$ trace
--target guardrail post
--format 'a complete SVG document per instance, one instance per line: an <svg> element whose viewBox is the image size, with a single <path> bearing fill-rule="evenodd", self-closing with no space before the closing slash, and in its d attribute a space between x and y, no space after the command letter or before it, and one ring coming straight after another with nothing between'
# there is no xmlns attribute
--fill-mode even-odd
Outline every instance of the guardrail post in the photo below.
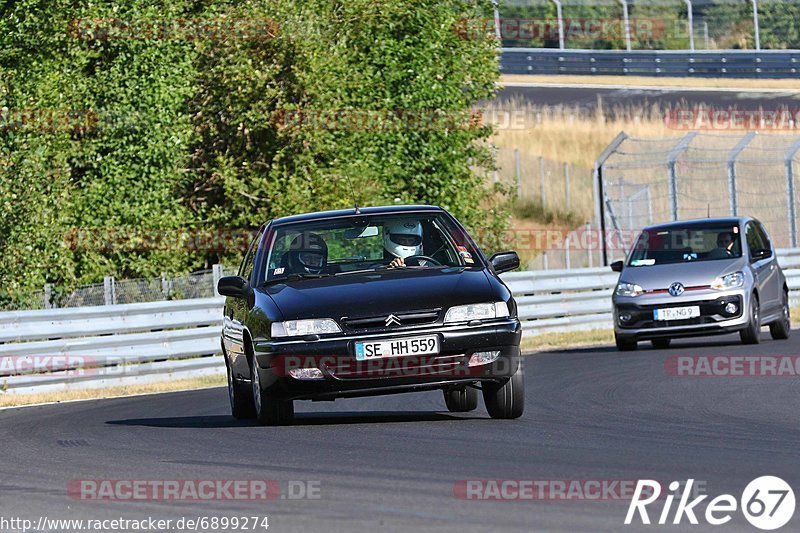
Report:
<svg viewBox="0 0 800 533"><path fill-rule="evenodd" d="M213 290L213 294L216 296L220 296L217 287L218 287L218 283L222 276L222 265L216 264L212 266Z"/></svg>
<svg viewBox="0 0 800 533"><path fill-rule="evenodd" d="M794 175L793 168L794 162L794 158L800 148L800 140L797 140L787 151L784 158L787 183L788 201L788 216L790 239L790 246L793 248L797 247L796 209L795 204Z"/></svg>
<svg viewBox="0 0 800 533"><path fill-rule="evenodd" d="M727 161L727 165L729 184L729 194L730 212L731 216L737 216L738 211L738 207L736 187L736 159L739 155L757 134L757 132L750 132L742 138L730 152Z"/></svg>
<svg viewBox="0 0 800 533"><path fill-rule="evenodd" d="M53 285L49 283L44 285L44 289L43 304L44 309L52 309L54 306L52 301L53 293Z"/></svg>
<svg viewBox="0 0 800 533"><path fill-rule="evenodd" d="M115 282L114 277L110 276L104 276L104 301L105 305L112 305L116 304L115 286Z"/></svg>

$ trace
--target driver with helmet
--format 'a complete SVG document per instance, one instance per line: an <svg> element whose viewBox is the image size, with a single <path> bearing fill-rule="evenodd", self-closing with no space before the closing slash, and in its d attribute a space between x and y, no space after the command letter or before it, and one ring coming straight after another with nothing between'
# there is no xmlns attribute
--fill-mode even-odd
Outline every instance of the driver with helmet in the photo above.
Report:
<svg viewBox="0 0 800 533"><path fill-rule="evenodd" d="M386 259L391 259L388 265L391 268L402 267L406 266L405 260L410 257L421 255L423 247L422 248L423 233L422 226L419 221L415 220L392 220L385 223L383 227L383 235L385 252L384 253Z"/></svg>
<svg viewBox="0 0 800 533"><path fill-rule="evenodd" d="M307 274L321 274L327 263L328 248L323 238L316 233L306 232L295 237L283 258L282 262L282 266L288 269L288 273Z"/></svg>

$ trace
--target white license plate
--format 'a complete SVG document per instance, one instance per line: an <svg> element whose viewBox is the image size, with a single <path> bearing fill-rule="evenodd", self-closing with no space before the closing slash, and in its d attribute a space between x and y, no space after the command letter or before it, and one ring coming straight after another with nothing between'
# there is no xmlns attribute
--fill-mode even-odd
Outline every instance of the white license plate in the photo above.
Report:
<svg viewBox="0 0 800 533"><path fill-rule="evenodd" d="M699 306L689 306L685 307L681 307L658 309L654 310L654 319L663 321L668 320L681 320L693 318L700 316L700 310Z"/></svg>
<svg viewBox="0 0 800 533"><path fill-rule="evenodd" d="M398 357L412 355L431 355L439 353L439 341L436 335L420 337L395 339L373 342L355 342L356 359L362 361L376 358L391 357Z"/></svg>

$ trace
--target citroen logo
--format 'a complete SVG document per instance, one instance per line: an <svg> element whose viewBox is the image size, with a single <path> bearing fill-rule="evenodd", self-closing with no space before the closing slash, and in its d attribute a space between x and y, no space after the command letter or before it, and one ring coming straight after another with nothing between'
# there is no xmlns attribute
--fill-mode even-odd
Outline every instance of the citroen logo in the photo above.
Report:
<svg viewBox="0 0 800 533"><path fill-rule="evenodd" d="M401 323L398 317L392 314L391 314L385 319L385 324L387 327L391 325L400 325Z"/></svg>
<svg viewBox="0 0 800 533"><path fill-rule="evenodd" d="M668 291L670 295L675 296L679 296L685 291L684 287L681 283L677 282L670 284Z"/></svg>

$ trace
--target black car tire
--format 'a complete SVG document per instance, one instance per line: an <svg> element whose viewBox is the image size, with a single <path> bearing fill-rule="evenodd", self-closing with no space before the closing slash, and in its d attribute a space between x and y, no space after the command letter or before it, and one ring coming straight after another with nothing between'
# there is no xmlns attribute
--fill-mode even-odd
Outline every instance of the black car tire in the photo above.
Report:
<svg viewBox="0 0 800 533"><path fill-rule="evenodd" d="M478 404L478 392L473 386L465 386L461 387L453 388L443 390L445 403L449 412L467 412L475 410Z"/></svg>
<svg viewBox="0 0 800 533"><path fill-rule="evenodd" d="M654 349L665 349L669 347L671 343L671 339L667 338L661 338L657 339L651 339L651 343Z"/></svg>
<svg viewBox="0 0 800 533"><path fill-rule="evenodd" d="M749 321L746 328L740 330L740 338L743 344L758 344L760 341L760 309L759 302L756 296L754 294L751 298Z"/></svg>
<svg viewBox="0 0 800 533"><path fill-rule="evenodd" d="M251 363L251 376L255 414L257 421L263 425L275 426L290 424L294 416L293 400L280 400L264 397L260 382L260 377L257 368L257 364L253 356Z"/></svg>
<svg viewBox="0 0 800 533"><path fill-rule="evenodd" d="M778 340L784 340L790 338L790 333L791 323L789 301L788 294L784 289L783 293L782 308L782 317L777 321L769 325L770 333L773 339Z"/></svg>
<svg viewBox="0 0 800 533"><path fill-rule="evenodd" d="M615 333L615 342L616 346L619 351L632 351L636 350L638 344L636 340L621 336Z"/></svg>
<svg viewBox="0 0 800 533"><path fill-rule="evenodd" d="M251 419L255 417L255 409L252 394L248 387L242 385L235 382L233 378L231 367L226 358L226 370L228 386L228 392L232 416L236 419Z"/></svg>
<svg viewBox="0 0 800 533"><path fill-rule="evenodd" d="M513 419L518 418L524 413L524 390L523 367L522 361L520 361L520 365L514 374L504 382L500 383L495 383L485 382L482 387L485 406L491 418L498 419Z"/></svg>

